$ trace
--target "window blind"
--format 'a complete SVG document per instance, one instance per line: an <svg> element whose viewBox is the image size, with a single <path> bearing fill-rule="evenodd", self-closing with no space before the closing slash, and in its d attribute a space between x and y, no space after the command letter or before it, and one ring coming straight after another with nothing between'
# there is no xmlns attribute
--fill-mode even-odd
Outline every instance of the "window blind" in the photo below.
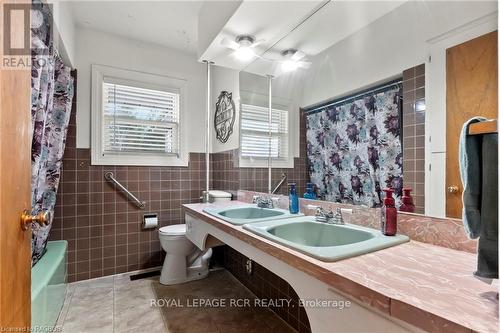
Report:
<svg viewBox="0 0 500 333"><path fill-rule="evenodd" d="M103 127L103 153L129 152L138 153L149 153L178 154L179 148L179 94L170 92L148 89L125 85L103 82L103 114L104 118Z"/></svg>
<svg viewBox="0 0 500 333"><path fill-rule="evenodd" d="M269 155L269 148L271 153L271 157L277 159L286 159L288 156L288 112L283 110L276 109L272 109L271 134L271 139L269 141L268 108L245 104L241 104L241 157L267 158Z"/></svg>

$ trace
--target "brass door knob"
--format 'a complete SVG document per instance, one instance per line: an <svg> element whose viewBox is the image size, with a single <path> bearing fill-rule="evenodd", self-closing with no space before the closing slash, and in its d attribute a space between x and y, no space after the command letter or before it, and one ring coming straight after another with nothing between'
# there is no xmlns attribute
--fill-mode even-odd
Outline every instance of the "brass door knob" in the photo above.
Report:
<svg viewBox="0 0 500 333"><path fill-rule="evenodd" d="M50 216L49 212L47 211L42 211L35 215L31 215L29 211L25 209L21 215L21 227L24 231L28 229L30 224L33 223L37 223L42 226L45 226L49 224Z"/></svg>
<svg viewBox="0 0 500 333"><path fill-rule="evenodd" d="M451 194L458 193L459 191L459 187L455 185L451 185L453 186L449 186L447 189L447 191Z"/></svg>

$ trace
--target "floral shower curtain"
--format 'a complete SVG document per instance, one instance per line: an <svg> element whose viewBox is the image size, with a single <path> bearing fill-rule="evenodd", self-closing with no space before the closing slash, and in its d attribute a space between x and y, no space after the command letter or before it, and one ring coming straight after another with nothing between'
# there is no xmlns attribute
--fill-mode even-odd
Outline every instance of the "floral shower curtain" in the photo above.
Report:
<svg viewBox="0 0 500 333"><path fill-rule="evenodd" d="M307 153L311 182L317 186L318 194L327 201L379 207L384 197L383 189L387 187L394 189L397 205L401 194L403 185L402 166L402 150L400 138L400 131L401 89L399 85L393 85L372 93L349 99L342 103L335 103L310 111L307 116Z"/></svg>
<svg viewBox="0 0 500 333"><path fill-rule="evenodd" d="M37 224L32 224L32 266L43 256L53 217L56 195L59 183L62 159L65 146L65 142L70 116L74 85L70 67L66 67L52 44L51 19L51 13L46 5L37 4L37 11L32 11L32 27L31 31L32 45L31 105L32 147L32 174L31 178L32 196L32 214L36 214L42 211L48 211L50 215L50 222L48 226L42 227Z"/></svg>

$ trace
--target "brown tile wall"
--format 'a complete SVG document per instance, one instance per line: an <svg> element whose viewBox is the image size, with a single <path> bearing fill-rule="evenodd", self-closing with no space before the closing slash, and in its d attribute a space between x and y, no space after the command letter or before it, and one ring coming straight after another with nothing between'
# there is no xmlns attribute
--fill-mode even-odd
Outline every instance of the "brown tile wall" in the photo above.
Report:
<svg viewBox="0 0 500 333"><path fill-rule="evenodd" d="M286 281L257 263L253 262L253 271L251 275L247 275L245 266L247 258L234 249L228 246L224 246L218 250L223 252L218 255L226 269L259 298L266 299L287 299L291 301L290 306L278 307L272 307L271 309L292 327L299 332L307 333L311 332L309 321L305 309L299 306L299 297L292 287Z"/></svg>
<svg viewBox="0 0 500 333"><path fill-rule="evenodd" d="M59 188L53 225L50 235L50 240L65 239L69 242L68 261L69 281L81 280L157 266L161 265L164 256L158 237L158 229L142 230L141 225L144 213L157 213L160 227L166 225L184 223L184 219L181 213L181 204L199 202L204 180L204 162L201 154L191 154L189 167L136 167L114 166L90 166L90 149L67 148L63 167L60 189ZM117 179L141 200L147 201L146 210L140 210L133 204L111 184L103 178L106 171L112 171Z"/></svg>
<svg viewBox="0 0 500 333"><path fill-rule="evenodd" d="M158 213L160 226L183 223L184 219L181 213L181 204L199 202L205 178L204 154L191 153L189 167L153 167L95 166L90 164L90 149L76 149L76 98L74 98L63 163L61 181L58 191L53 225L50 234L50 240L64 239L69 242L68 257L68 273L70 282L162 265L163 255L158 237L158 229L141 230L143 213ZM103 178L106 171L113 171L116 178L141 200L147 201L146 210L141 210L129 202L126 197Z"/></svg>
<svg viewBox="0 0 500 333"><path fill-rule="evenodd" d="M242 189L261 192L267 192L268 184L268 168L240 168L237 166L239 161L239 149L213 154L211 162L213 179L213 188L219 190L231 191L234 195L238 189ZM308 180L308 176L305 164L305 159L301 158L294 158L294 168L273 168L271 173L273 186L277 185L281 179L281 175L283 172L287 174L287 179L278 192L278 194L287 194L287 183L296 182L298 193L301 194L305 191L305 185Z"/></svg>
<svg viewBox="0 0 500 333"><path fill-rule="evenodd" d="M412 188L413 192L414 202L416 206L416 213L425 213L425 113L425 64L420 65L403 71L403 172L404 186Z"/></svg>
<svg viewBox="0 0 500 333"><path fill-rule="evenodd" d="M217 153L210 154L211 179L213 183L213 189L222 190L230 192L235 196L240 184L240 170L238 167L239 159L238 155L240 150L236 149Z"/></svg>

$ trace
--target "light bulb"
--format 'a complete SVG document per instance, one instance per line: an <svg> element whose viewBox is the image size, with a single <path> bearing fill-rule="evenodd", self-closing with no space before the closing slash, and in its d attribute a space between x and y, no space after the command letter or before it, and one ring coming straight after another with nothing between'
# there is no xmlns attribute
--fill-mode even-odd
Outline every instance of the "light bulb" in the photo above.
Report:
<svg viewBox="0 0 500 333"><path fill-rule="evenodd" d="M242 46L235 50L234 54L236 58L242 61L247 61L252 59L255 55L254 51L249 47L247 46Z"/></svg>
<svg viewBox="0 0 500 333"><path fill-rule="evenodd" d="M298 62L296 61L290 60L286 60L282 63L282 67L283 71L288 72L290 72L296 70L299 66Z"/></svg>

